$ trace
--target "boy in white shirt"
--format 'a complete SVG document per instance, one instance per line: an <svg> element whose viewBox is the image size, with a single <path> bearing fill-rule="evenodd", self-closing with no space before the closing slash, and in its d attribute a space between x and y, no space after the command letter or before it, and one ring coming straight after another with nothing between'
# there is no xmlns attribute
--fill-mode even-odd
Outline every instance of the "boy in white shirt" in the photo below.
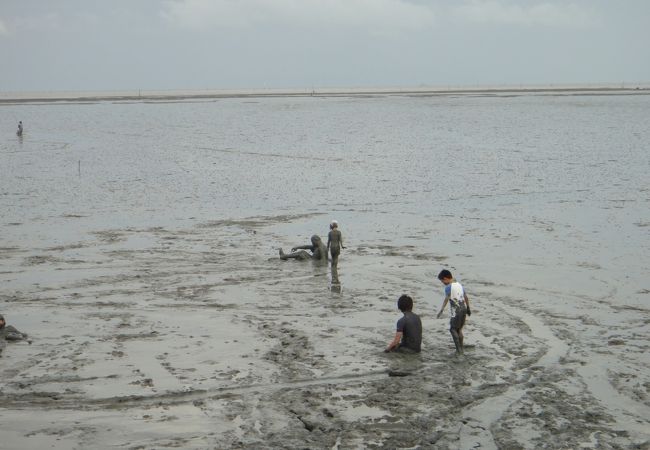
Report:
<svg viewBox="0 0 650 450"><path fill-rule="evenodd" d="M454 279L450 271L445 269L439 273L438 278L445 286L445 299L437 317L440 318L447 304L450 303L450 330L456 349L456 355L462 355L464 352L462 327L464 327L466 316L471 316L470 303L462 285Z"/></svg>

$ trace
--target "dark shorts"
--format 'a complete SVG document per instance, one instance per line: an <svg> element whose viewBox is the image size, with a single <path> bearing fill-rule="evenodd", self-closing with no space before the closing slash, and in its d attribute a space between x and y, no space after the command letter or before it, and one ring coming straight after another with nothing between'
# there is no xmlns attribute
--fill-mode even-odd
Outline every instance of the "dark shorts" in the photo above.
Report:
<svg viewBox="0 0 650 450"><path fill-rule="evenodd" d="M450 329L454 329L459 330L464 326L467 314L467 310L465 306L460 307L456 308L455 313L450 319Z"/></svg>

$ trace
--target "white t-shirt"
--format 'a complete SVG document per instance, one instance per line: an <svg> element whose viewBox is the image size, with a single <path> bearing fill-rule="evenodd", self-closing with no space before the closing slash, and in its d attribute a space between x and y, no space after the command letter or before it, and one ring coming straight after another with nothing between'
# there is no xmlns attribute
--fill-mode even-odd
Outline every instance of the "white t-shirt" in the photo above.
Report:
<svg viewBox="0 0 650 450"><path fill-rule="evenodd" d="M458 282L453 282L445 287L445 295L450 297L450 308L452 311L460 306L465 304L464 289L462 285Z"/></svg>

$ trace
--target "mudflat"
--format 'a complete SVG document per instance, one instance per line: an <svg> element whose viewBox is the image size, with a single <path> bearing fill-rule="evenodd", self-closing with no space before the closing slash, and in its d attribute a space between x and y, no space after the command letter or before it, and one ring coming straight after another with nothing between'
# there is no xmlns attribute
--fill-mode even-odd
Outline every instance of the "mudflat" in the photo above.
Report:
<svg viewBox="0 0 650 450"><path fill-rule="evenodd" d="M239 99L181 104L8 105L0 107L3 120L19 111L27 131L20 141L13 135L2 139L0 271L0 313L33 341L9 343L0 355L0 432L3 449L153 448L564 448L625 449L650 447L649 313L648 202L643 150L649 141L643 97L523 98L309 98ZM465 329L466 356L455 357L447 317L435 319L444 291L435 275L447 267L465 284L473 310ZM278 249L307 244L312 233L326 237L330 220L338 219L345 244L334 283L329 266L278 259ZM383 354L400 314L395 304L400 294L409 293L423 322L423 352L418 355ZM613 128L613 113L625 118L626 128ZM447 173L461 176L462 183L447 181ZM562 133L579 128L579 137Z"/></svg>

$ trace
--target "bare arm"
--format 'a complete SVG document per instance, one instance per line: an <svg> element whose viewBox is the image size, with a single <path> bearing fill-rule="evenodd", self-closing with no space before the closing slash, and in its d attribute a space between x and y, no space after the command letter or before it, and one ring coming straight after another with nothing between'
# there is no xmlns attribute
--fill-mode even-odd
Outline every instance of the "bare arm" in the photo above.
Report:
<svg viewBox="0 0 650 450"><path fill-rule="evenodd" d="M444 300L443 304L440 310L437 315L437 319L441 317L448 302L450 298L450 296L446 296Z"/></svg>
<svg viewBox="0 0 650 450"><path fill-rule="evenodd" d="M305 245L301 246L297 246L292 248L291 251L293 252L297 250L312 250L313 252L313 246L311 245Z"/></svg>
<svg viewBox="0 0 650 450"><path fill-rule="evenodd" d="M385 352L389 352L395 349L400 344L403 333L404 332L398 331L397 331L393 339L385 350Z"/></svg>

